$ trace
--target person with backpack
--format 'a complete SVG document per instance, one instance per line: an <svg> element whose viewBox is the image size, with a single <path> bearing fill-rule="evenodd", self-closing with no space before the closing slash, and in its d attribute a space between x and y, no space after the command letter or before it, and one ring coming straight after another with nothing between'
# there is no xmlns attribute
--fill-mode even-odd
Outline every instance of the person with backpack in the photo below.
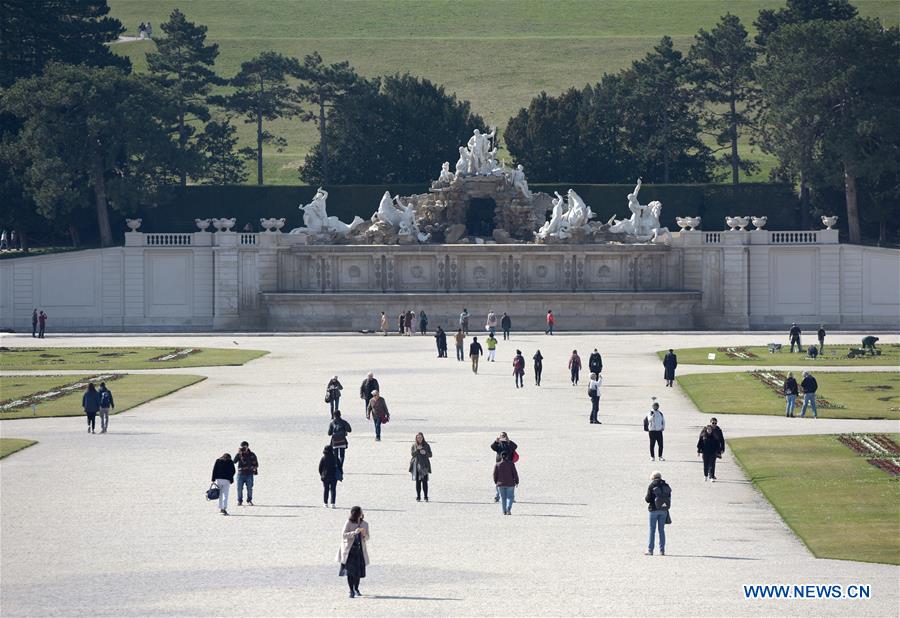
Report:
<svg viewBox="0 0 900 618"><path fill-rule="evenodd" d="M373 372L369 372L363 381L360 388L360 398L364 400L364 410L367 410L370 401L372 397L372 393L375 391L380 391L380 388L378 380L374 378Z"/></svg>
<svg viewBox="0 0 900 618"><path fill-rule="evenodd" d="M92 381L88 386L83 396L82 403L83 408L87 417L88 433L95 434L95 425L96 415L100 408L100 397Z"/></svg>
<svg viewBox="0 0 900 618"><path fill-rule="evenodd" d="M505 311L501 317L500 324L503 334L503 340L508 340L509 338L511 327L511 318Z"/></svg>
<svg viewBox="0 0 900 618"><path fill-rule="evenodd" d="M495 463L499 463L502 459L502 455L506 453L510 461L514 462L517 458L516 454L517 444L509 439L506 432L501 432L491 445L491 449L496 453ZM500 493L496 486L495 481L495 495L494 502L500 502Z"/></svg>
<svg viewBox="0 0 900 618"><path fill-rule="evenodd" d="M342 466L345 460L345 452L348 447L348 440L347 435L353 430L347 421L342 419L340 410L335 410L328 429L327 435L331 436L331 447Z"/></svg>
<svg viewBox="0 0 900 618"><path fill-rule="evenodd" d="M593 374L597 374L598 376L601 374L603 365L601 356L596 347L589 357L589 371Z"/></svg>
<svg viewBox="0 0 900 618"><path fill-rule="evenodd" d="M519 483L519 479L515 465L509 451L500 452L501 461L495 464L493 475L494 482L496 486L502 511L506 515L511 515L511 509L515 499L515 489Z"/></svg>
<svg viewBox="0 0 900 618"><path fill-rule="evenodd" d="M221 514L227 516L227 506L230 488L234 481L235 471L235 466L229 453L224 453L221 457L216 460L213 467L211 482L217 486L219 490L218 506Z"/></svg>
<svg viewBox="0 0 900 618"><path fill-rule="evenodd" d="M542 372L542 365L543 357L539 349L533 356L534 367L535 383L536 386L540 386L541 382Z"/></svg>
<svg viewBox="0 0 900 618"><path fill-rule="evenodd" d="M658 442L659 448L659 460L664 462L663 451L663 433L665 429L665 421L663 413L659 409L659 403L653 402L651 410L644 419L644 430L649 432L651 461L656 461L655 446Z"/></svg>
<svg viewBox="0 0 900 618"><path fill-rule="evenodd" d="M457 360L461 362L464 361L464 357L465 353L464 348L465 335L461 327L454 336L456 347L456 352Z"/></svg>
<svg viewBox="0 0 900 618"><path fill-rule="evenodd" d="M471 362L472 368L473 373L477 374L478 370L479 359L483 354L483 350L482 346L478 342L477 337L473 337L473 341L470 345L469 350L469 354Z"/></svg>
<svg viewBox="0 0 900 618"><path fill-rule="evenodd" d="M418 432L411 447L411 460L409 466L409 471L415 483L416 491L416 502L421 501L423 490L425 503L429 501L428 492L428 482L431 471L430 459L432 458L432 449L425 439L422 432Z"/></svg>
<svg viewBox="0 0 900 618"><path fill-rule="evenodd" d="M816 379L808 372L803 372L803 379L800 385L804 394L800 417L805 418L806 411L808 406L811 405L812 409L813 417L817 418L816 392L818 387Z"/></svg>
<svg viewBox="0 0 900 618"><path fill-rule="evenodd" d="M380 396L379 391L375 390L372 394L372 397L367 408L366 416L367 420L371 418L374 422L375 430L375 438L377 442L381 440L381 425L389 422L390 416L386 402L383 397Z"/></svg>
<svg viewBox="0 0 900 618"><path fill-rule="evenodd" d="M101 382L99 389L99 409L101 424L101 433L107 433L110 410L115 408L112 392L106 387L105 382Z"/></svg>
<svg viewBox="0 0 900 618"><path fill-rule="evenodd" d="M247 492L247 505L254 506L252 501L254 481L255 477L258 473L258 457L250 450L248 441L242 441L238 453L234 456L233 460L237 468L238 500L238 506L243 506L243 487L246 486Z"/></svg>
<svg viewBox="0 0 900 618"><path fill-rule="evenodd" d="M591 411L589 419L589 424L601 424L597 417L599 409L600 387L602 383L602 379L600 375L596 373L591 373L588 390L588 394L591 401Z"/></svg>
<svg viewBox="0 0 900 618"><path fill-rule="evenodd" d="M664 557L666 540L665 533L665 525L671 522L669 511L671 504L671 487L662 479L661 472L655 470L651 475L651 481L644 500L648 503L649 519L649 533L648 548L644 555L653 555L655 546L655 534L658 529L660 555Z"/></svg>
<svg viewBox="0 0 900 618"><path fill-rule="evenodd" d="M341 397L341 392L343 387L339 380L337 374L327 383L325 400L330 406L330 411L332 415L335 411L339 409L339 401Z"/></svg>
<svg viewBox="0 0 900 618"><path fill-rule="evenodd" d="M332 446L325 446L323 450L323 455L319 463L318 470L323 486L323 507L328 508L330 495L330 500L331 508L335 509L337 482L341 480L343 476L341 460L335 456L335 451Z"/></svg>
<svg viewBox="0 0 900 618"><path fill-rule="evenodd" d="M497 344L498 342L493 334L489 334L486 340L486 344L488 352L487 357L487 361L491 362L495 362Z"/></svg>
<svg viewBox="0 0 900 618"><path fill-rule="evenodd" d="M582 364L580 357L577 352L577 350L573 350L572 354L568 362L568 366L570 370L570 374L572 386L576 386L579 380L579 375Z"/></svg>
<svg viewBox="0 0 900 618"><path fill-rule="evenodd" d="M786 401L786 417L794 418L794 410L799 390L798 384L791 371L789 372L783 386L783 391Z"/></svg>
<svg viewBox="0 0 900 618"><path fill-rule="evenodd" d="M516 388L524 388L524 374L525 360L522 354L521 350L517 350L513 360L513 372Z"/></svg>
<svg viewBox="0 0 900 618"><path fill-rule="evenodd" d="M700 435L697 445L697 456L702 456L705 481L716 482L715 472L716 460L719 455L720 449L719 437L715 434L712 425L707 425Z"/></svg>
<svg viewBox="0 0 900 618"><path fill-rule="evenodd" d="M677 356L672 349L669 349L663 360L664 372L664 378L667 387L673 387L675 376L675 370L677 366Z"/></svg>

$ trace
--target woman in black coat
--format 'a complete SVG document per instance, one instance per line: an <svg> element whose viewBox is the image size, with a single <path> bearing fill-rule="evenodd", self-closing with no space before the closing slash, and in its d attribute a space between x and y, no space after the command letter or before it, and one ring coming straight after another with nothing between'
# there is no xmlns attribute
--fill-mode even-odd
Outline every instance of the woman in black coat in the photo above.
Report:
<svg viewBox="0 0 900 618"><path fill-rule="evenodd" d="M334 449L330 446L325 446L323 450L323 456L319 462L318 471L323 484L324 493L323 498L324 507L328 507L330 493L330 499L331 509L335 508L337 482L342 479L342 465L340 460L335 456Z"/></svg>
<svg viewBox="0 0 900 618"><path fill-rule="evenodd" d="M222 515L228 515L227 510L227 505L230 488L234 481L235 471L235 466L230 454L225 452L222 456L215 461L211 477L211 481L218 487L219 493L218 506Z"/></svg>
<svg viewBox="0 0 900 618"><path fill-rule="evenodd" d="M711 425L708 425L701 434L697 444L697 450L698 456L702 456L705 480L713 482L716 480L715 473L716 460L720 451L720 442Z"/></svg>
<svg viewBox="0 0 900 618"><path fill-rule="evenodd" d="M542 367L542 363L543 357L539 349L533 356L534 365L535 385L540 386L541 381Z"/></svg>
<svg viewBox="0 0 900 618"><path fill-rule="evenodd" d="M675 370L677 366L677 357L672 349L669 349L663 360L664 370L664 377L667 387L673 387L673 383L675 378Z"/></svg>
<svg viewBox="0 0 900 618"><path fill-rule="evenodd" d="M100 396L92 382L88 384L87 389L83 395L82 405L87 417L88 433L95 433L95 423L96 415L100 408Z"/></svg>

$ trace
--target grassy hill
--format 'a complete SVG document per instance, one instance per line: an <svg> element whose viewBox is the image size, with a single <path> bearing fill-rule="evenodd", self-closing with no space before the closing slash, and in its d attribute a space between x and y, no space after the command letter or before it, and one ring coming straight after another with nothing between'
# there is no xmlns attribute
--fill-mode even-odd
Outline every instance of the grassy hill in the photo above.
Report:
<svg viewBox="0 0 900 618"><path fill-rule="evenodd" d="M543 89L552 95L570 87L596 81L605 72L615 72L647 53L662 36L668 34L685 51L699 28L709 29L728 11L739 16L749 29L761 8L784 6L780 0L278 0L108 0L113 13L135 36L139 22L149 20L160 35L159 26L174 8L180 8L190 20L209 26L208 39L221 45L216 71L228 78L236 73L241 62L267 49L299 58L317 49L328 62L347 60L366 77L407 71L439 83L469 102L490 123L500 126ZM317 137L313 126L288 119L270 126L290 142L285 152L269 154L266 164L269 183L298 184L296 169ZM896 0L854 0L862 15L877 16L889 25L899 23ZM152 41L115 44L115 51L130 56L138 72L145 68L144 55L153 45ZM241 138L252 144L253 129L241 126ZM770 165L758 152L766 170Z"/></svg>

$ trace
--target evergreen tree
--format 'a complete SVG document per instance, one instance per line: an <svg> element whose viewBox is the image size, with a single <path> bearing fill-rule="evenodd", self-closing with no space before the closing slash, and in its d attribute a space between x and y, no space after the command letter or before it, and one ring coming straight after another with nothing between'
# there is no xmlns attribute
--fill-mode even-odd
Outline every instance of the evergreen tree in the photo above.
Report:
<svg viewBox="0 0 900 618"><path fill-rule="evenodd" d="M756 44L762 47L766 46L769 37L782 26L815 20L838 21L848 20L857 16L857 9L846 0L787 0L785 7L778 9L762 9L754 25L758 31L755 40Z"/></svg>
<svg viewBox="0 0 900 618"><path fill-rule="evenodd" d="M177 124L173 127L179 148L177 167L180 171L180 183L186 185L188 174L195 170L201 161L191 139L196 129L191 123L196 120L207 122L210 117L207 101L212 86L221 82L212 69L218 54L218 44L206 44L207 27L190 22L180 10L175 9L161 28L165 36L155 40L158 51L147 54L148 69L161 85L172 91L178 110Z"/></svg>
<svg viewBox="0 0 900 618"><path fill-rule="evenodd" d="M264 52L252 60L242 63L241 70L229 83L237 89L233 94L217 99L216 103L243 116L245 123L252 123L256 125L256 146L255 157L257 165L257 184L264 185L263 170L263 144L274 144L280 148L286 146L286 140L265 130L263 122L293 116L297 111L296 93L287 81L288 74L297 71L299 66L296 59L288 58L273 52Z"/></svg>
<svg viewBox="0 0 900 618"><path fill-rule="evenodd" d="M207 124L203 132L198 136L197 145L205 157L203 183L220 185L241 184L247 179L248 174L245 168L245 161L254 154L252 149L236 149L237 144L236 129L228 119L222 122L211 121Z"/></svg>
<svg viewBox="0 0 900 618"><path fill-rule="evenodd" d="M43 215L50 219L58 218L83 202L83 192L88 189L93 196L102 247L113 243L108 211L109 205L125 212L140 204L152 204L171 176L170 163L177 151L166 127L176 119L176 108L167 93L140 79L113 68L99 68L49 63L41 75L19 80L3 94L0 111L16 116L22 123L21 130L4 143L2 153L7 163L17 167L28 192Z"/></svg>
<svg viewBox="0 0 900 618"><path fill-rule="evenodd" d="M313 121L317 126L320 134L319 153L322 184L330 183L329 168L330 160L327 128L330 112L345 96L352 93L363 85L360 78L347 61L326 65L318 51L306 56L302 64L293 69L293 75L302 81L295 91L300 101L305 101L310 107L302 111L300 120L306 122Z"/></svg>
<svg viewBox="0 0 900 618"><path fill-rule="evenodd" d="M720 148L730 148L719 161L731 170L732 184L739 184L739 170L749 174L757 171L759 167L755 162L739 158L738 140L744 128L751 124L751 118L748 108L755 95L754 73L753 66L758 52L748 42L748 34L738 17L729 13L724 16L712 31L700 30L690 51L691 79L696 86L699 101L704 111L704 127L713 133Z"/></svg>

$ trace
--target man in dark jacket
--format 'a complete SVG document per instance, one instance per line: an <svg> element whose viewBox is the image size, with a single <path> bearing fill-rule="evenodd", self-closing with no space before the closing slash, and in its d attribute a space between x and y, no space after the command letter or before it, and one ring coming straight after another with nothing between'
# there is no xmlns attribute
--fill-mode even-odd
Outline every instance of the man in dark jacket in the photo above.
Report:
<svg viewBox="0 0 900 618"><path fill-rule="evenodd" d="M800 385L803 391L803 404L800 417L804 419L808 404L812 406L813 418L817 418L816 392L818 387L817 382L813 376L808 372L803 372L803 379Z"/></svg>
<svg viewBox="0 0 900 618"><path fill-rule="evenodd" d="M32 337L35 338L37 337L38 319L38 310L35 308L32 315Z"/></svg>
<svg viewBox="0 0 900 618"><path fill-rule="evenodd" d="M374 392L367 408L366 418L374 421L376 441L381 441L381 428L382 424L388 422L390 417L387 405L383 397L380 396L377 390Z"/></svg>
<svg viewBox="0 0 900 618"><path fill-rule="evenodd" d="M719 454L719 448L720 444L718 438L714 432L712 425L708 425L701 433L697 445L697 452L698 456L702 455L705 481L713 482L716 480L715 473L715 467L717 458Z"/></svg>
<svg viewBox="0 0 900 618"><path fill-rule="evenodd" d="M672 349L669 349L663 360L664 370L664 377L667 387L673 387L673 383L675 378L675 370L677 366L677 356Z"/></svg>
<svg viewBox="0 0 900 618"><path fill-rule="evenodd" d="M796 344L798 352L802 352L801 339L801 330L796 323L792 323L789 333L790 342L791 346L791 352L793 352L795 344Z"/></svg>
<svg viewBox="0 0 900 618"><path fill-rule="evenodd" d="M341 418L341 413L338 409L334 414L331 422L329 426L327 435L331 436L331 448L333 449L335 457L339 460L342 466L345 460L345 456L348 445L347 434L352 431L350 424Z"/></svg>
<svg viewBox="0 0 900 618"><path fill-rule="evenodd" d="M101 424L101 433L106 433L108 428L109 416L111 409L114 409L114 401L112 393L106 386L105 382L101 382L98 393L99 399L99 409Z"/></svg>
<svg viewBox="0 0 900 618"><path fill-rule="evenodd" d="M252 503L254 479L258 472L258 460L256 455L249 449L249 445L247 441L241 442L239 450L233 459L237 469L237 476L238 506L242 506L243 502L243 488L246 484L247 492L247 504L253 507L253 501Z"/></svg>
<svg viewBox="0 0 900 618"><path fill-rule="evenodd" d="M824 345L825 343L826 331L823 323L818 330L817 334L819 345L819 353L821 354L824 350Z"/></svg>
<svg viewBox="0 0 900 618"><path fill-rule="evenodd" d="M500 453L501 461L495 464L493 475L494 482L496 486L502 510L505 515L511 515L511 509L515 499L515 489L519 483L519 479L515 465L512 461L509 452Z"/></svg>
<svg viewBox="0 0 900 618"><path fill-rule="evenodd" d="M443 330L441 326L438 326L434 336L436 340L436 343L438 355L439 358L443 358L447 357L447 340L445 331Z"/></svg>
<svg viewBox="0 0 900 618"><path fill-rule="evenodd" d="M366 379L363 380L360 389L360 398L364 400L365 404L365 410L367 410L370 399L371 400L373 391L380 391L380 387L378 381L373 377L373 373L369 372Z"/></svg>
<svg viewBox="0 0 900 618"><path fill-rule="evenodd" d="M500 325L503 332L503 340L508 340L511 328L511 318L505 311L502 316Z"/></svg>
<svg viewBox="0 0 900 618"><path fill-rule="evenodd" d="M517 444L509 439L506 432L501 432L491 445L491 449L496 452L496 462L499 463L502 459L502 455L507 452L508 455L511 462L512 460L517 448ZM500 496L499 491L495 491L495 502L500 501Z"/></svg>
<svg viewBox="0 0 900 618"><path fill-rule="evenodd" d="M473 372L477 374L479 360L481 355L483 355L483 351L482 347L478 342L477 337L473 337L473 341L470 345L469 352L470 359L472 364L472 368Z"/></svg>
<svg viewBox="0 0 900 618"><path fill-rule="evenodd" d="M589 367L590 373L595 373L599 376L602 371L603 364L602 363L602 358L600 354L596 348L595 348L593 352L589 357Z"/></svg>
<svg viewBox="0 0 900 618"><path fill-rule="evenodd" d="M880 338L870 335L862 339L862 345L864 350L874 356L876 353L876 343Z"/></svg>

